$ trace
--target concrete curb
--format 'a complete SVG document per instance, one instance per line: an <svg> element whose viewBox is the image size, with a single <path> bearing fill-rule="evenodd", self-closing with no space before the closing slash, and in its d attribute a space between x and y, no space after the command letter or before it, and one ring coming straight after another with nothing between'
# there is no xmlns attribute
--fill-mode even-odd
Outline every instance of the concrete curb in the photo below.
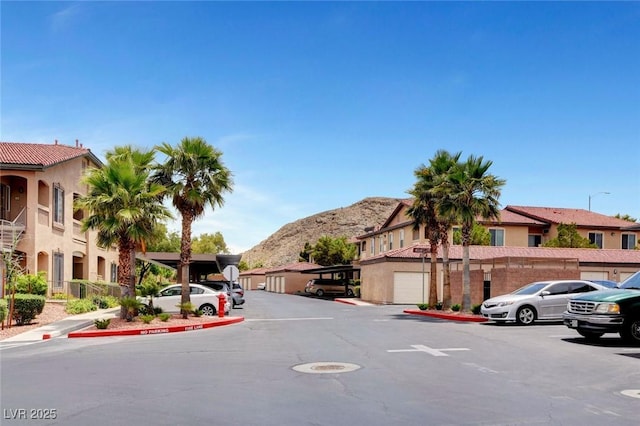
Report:
<svg viewBox="0 0 640 426"><path fill-rule="evenodd" d="M366 302L361 301L363 300L352 298L337 298L333 301L340 303L358 306L373 306L373 304Z"/></svg>
<svg viewBox="0 0 640 426"><path fill-rule="evenodd" d="M487 319L479 315L468 314L451 312L451 313L439 311L425 311L419 310L407 309L402 312L413 315L426 316L435 318L455 321L472 322L487 322Z"/></svg>
<svg viewBox="0 0 640 426"><path fill-rule="evenodd" d="M149 328L118 330L88 330L69 333L67 337L72 338L110 337L115 336L135 336L144 335L163 334L179 332L193 331L238 323L244 321L244 317L229 317L231 318L215 319L210 322L191 325L169 326Z"/></svg>

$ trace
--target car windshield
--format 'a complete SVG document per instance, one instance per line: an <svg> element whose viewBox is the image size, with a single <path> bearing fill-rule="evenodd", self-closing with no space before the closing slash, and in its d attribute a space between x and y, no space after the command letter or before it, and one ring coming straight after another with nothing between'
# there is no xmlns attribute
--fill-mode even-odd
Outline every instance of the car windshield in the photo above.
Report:
<svg viewBox="0 0 640 426"><path fill-rule="evenodd" d="M637 272L633 275L625 280L624 282L620 284L619 288L626 289L639 289L640 291L640 271L638 272Z"/></svg>
<svg viewBox="0 0 640 426"><path fill-rule="evenodd" d="M549 284L547 283L540 282L536 283L532 283L520 288L512 293L513 294L528 295L534 294L538 292L543 288Z"/></svg>

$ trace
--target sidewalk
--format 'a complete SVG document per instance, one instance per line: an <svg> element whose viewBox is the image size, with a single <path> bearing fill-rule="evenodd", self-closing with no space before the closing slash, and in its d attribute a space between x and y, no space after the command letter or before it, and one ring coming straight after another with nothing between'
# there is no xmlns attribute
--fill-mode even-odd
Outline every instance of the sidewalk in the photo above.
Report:
<svg viewBox="0 0 640 426"><path fill-rule="evenodd" d="M99 319L115 317L120 312L120 307L108 309L102 309L82 314L71 316L62 320L31 330L25 332L9 338L2 340L1 343L39 341L60 336L93 325L95 319Z"/></svg>
<svg viewBox="0 0 640 426"><path fill-rule="evenodd" d="M358 298L335 298L334 301L336 302L353 305L362 306L375 306L375 305L371 303L365 302Z"/></svg>

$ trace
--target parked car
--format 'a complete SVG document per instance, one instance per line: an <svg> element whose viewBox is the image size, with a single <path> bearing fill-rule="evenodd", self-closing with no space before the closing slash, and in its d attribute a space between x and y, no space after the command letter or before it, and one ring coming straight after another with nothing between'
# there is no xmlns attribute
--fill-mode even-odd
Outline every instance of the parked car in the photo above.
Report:
<svg viewBox="0 0 640 426"><path fill-rule="evenodd" d="M535 282L531 283L511 293L489 299L483 302L481 309L482 316L491 321L502 322L515 322L524 325L528 325L539 320L562 320L563 313L566 309L566 304L571 297L583 293L606 289L606 287L589 281L577 280L554 280Z"/></svg>
<svg viewBox="0 0 640 426"><path fill-rule="evenodd" d="M567 303L567 310L563 315L563 321L566 326L575 330L582 336L589 340L596 340L606 333L618 333L624 340L636 345L640 345L640 270L622 282L618 288L596 293L580 295L573 298Z"/></svg>
<svg viewBox="0 0 640 426"><path fill-rule="evenodd" d="M617 288L619 284L620 283L610 280L588 280L590 281L604 286L608 288Z"/></svg>
<svg viewBox="0 0 640 426"><path fill-rule="evenodd" d="M231 298L232 302L232 308L245 304L244 294L244 290L238 282L234 282L232 288L231 292L229 288L229 283L226 281L210 281L202 281L201 284L205 286L213 289L217 291L224 291L227 296Z"/></svg>
<svg viewBox="0 0 640 426"><path fill-rule="evenodd" d="M263 282L259 283L258 283L256 288L258 289L256 290L266 290L266 284Z"/></svg>
<svg viewBox="0 0 640 426"><path fill-rule="evenodd" d="M305 293L312 294L321 297L326 294L345 295L345 284L343 281L328 279L310 279L307 283L304 289ZM346 296L354 296L354 285L348 284L346 291Z"/></svg>
<svg viewBox="0 0 640 426"><path fill-rule="evenodd" d="M205 315L213 316L217 315L219 303L218 295L222 292L194 283L189 283L190 293L190 297L191 303ZM182 287L180 283L166 287L159 291L159 296L153 298L153 306L161 308L163 312L180 312L179 306L181 302ZM140 302L149 305L149 297L144 298L139 298ZM225 313L229 313L230 305L228 299L225 303Z"/></svg>

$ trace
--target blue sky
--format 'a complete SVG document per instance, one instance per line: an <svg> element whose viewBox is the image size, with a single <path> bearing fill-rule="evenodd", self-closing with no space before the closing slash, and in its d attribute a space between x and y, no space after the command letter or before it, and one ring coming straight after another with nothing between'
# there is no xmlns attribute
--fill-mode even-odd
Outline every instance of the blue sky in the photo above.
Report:
<svg viewBox="0 0 640 426"><path fill-rule="evenodd" d="M370 196L404 197L414 181L413 171L440 149L478 155L494 162L490 172L506 180L500 204L588 209L589 195L593 211L610 215L621 213L640 218L640 2L624 2L24 2L1 1L1 139L6 141L74 144L76 139L101 158L113 146L129 144L148 148L162 142L176 143L185 136L200 136L224 152L223 160L234 175L235 191L225 197L225 205L194 223L194 235L220 231L234 254L250 248L289 222L323 211L346 206Z"/></svg>

